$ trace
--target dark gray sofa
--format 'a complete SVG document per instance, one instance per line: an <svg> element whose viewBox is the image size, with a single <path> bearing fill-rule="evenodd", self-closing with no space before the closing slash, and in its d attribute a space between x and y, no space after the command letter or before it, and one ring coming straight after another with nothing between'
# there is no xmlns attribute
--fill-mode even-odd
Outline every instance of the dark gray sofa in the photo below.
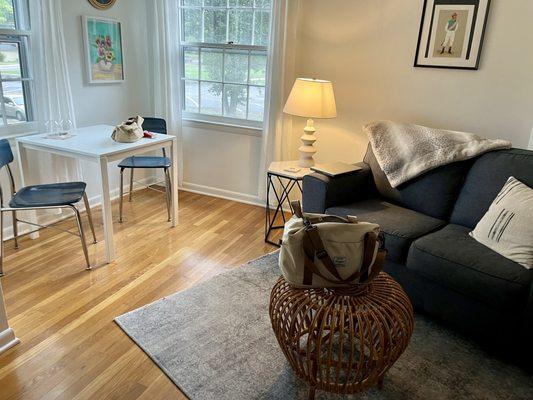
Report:
<svg viewBox="0 0 533 400"><path fill-rule="evenodd" d="M369 148L359 172L334 178L315 173L305 177L303 183L303 207L306 212L325 213L342 216L355 214L361 220L378 223L384 233L388 257L384 269L402 285L410 297L415 308L442 321L490 346L494 350L507 355L533 355L533 272L494 252L471 238L469 234L484 214L508 178L513 176L533 188L533 151L515 149L489 152L474 159L437 168L393 190Z"/></svg>

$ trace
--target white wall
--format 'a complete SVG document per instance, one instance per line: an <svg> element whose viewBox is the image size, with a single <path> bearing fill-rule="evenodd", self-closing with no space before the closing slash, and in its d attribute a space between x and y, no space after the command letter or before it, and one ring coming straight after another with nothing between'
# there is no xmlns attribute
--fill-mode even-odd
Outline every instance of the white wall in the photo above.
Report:
<svg viewBox="0 0 533 400"><path fill-rule="evenodd" d="M333 80L338 110L338 119L315 121L319 132L317 161L359 161L365 152L367 140L361 132L361 125L377 119L387 119L424 124L435 127L474 132L489 137L500 137L510 139L516 147L527 147L533 120L533 53L530 49L533 38L531 23L533 12L533 0L509 0L492 2L479 70L475 71L417 68L413 67L423 0L329 0L304 0L302 4L301 22L298 38L298 75ZM296 123L296 128L305 124L303 120Z"/></svg>
<svg viewBox="0 0 533 400"><path fill-rule="evenodd" d="M150 109L148 73L147 50L147 30L145 14L145 0L135 0L119 1L109 10L101 11L95 8L87 1L62 0L62 8L66 47L69 51L70 61L69 69L78 125L82 127L99 123L105 123L114 125L135 113L146 114ZM117 19L122 22L122 28L124 55L124 63L126 79L124 83L118 84L88 85L86 81L85 56L82 38L81 15L92 16L97 16Z"/></svg>
<svg viewBox="0 0 533 400"><path fill-rule="evenodd" d="M257 203L258 180L261 144L261 132L247 129L218 126L208 124L184 122L183 130L184 178L183 187L186 189L236 199L247 202Z"/></svg>
<svg viewBox="0 0 533 400"><path fill-rule="evenodd" d="M533 2L528 0L493 1L479 71L438 70L412 67L422 9L422 0L332 0L325 2L318 0L301 0L301 12L296 22L300 26L296 42L298 75L329 79L334 82L339 116L334 120L316 120L319 139L317 161L359 161L364 153L367 142L360 129L363 124L378 119L390 119L474 132L491 137L510 138L517 147L527 147L533 121L533 78L533 53L528 50L533 37L529 19L533 12ZM146 37L148 31L146 13L151 11L150 0L121 0L108 11L98 11L86 1L63 0L63 19L70 60L70 73L78 125L85 126L100 123L115 124L133 114L151 114L152 104L149 87ZM184 188L253 202L257 200L259 160L261 139L257 132L227 127L186 123L183 130L184 160ZM123 84L103 85L89 85L85 82L84 57L80 15L92 15L116 18L123 22L126 80ZM97 195L98 180L91 165L83 164L81 178L88 180L90 197ZM291 138L292 142L289 158L298 158L298 138L306 121L296 118ZM110 172L115 193L118 186L118 170L112 165Z"/></svg>
<svg viewBox="0 0 533 400"><path fill-rule="evenodd" d="M362 160L368 141L361 131L361 125L379 119L387 119L424 124L429 126L474 132L483 136L509 138L516 147L527 147L533 123L533 53L528 49L533 41L532 19L533 0L492 1L479 70L471 71L419 68L413 67L423 0L302 0L299 18L291 23L298 23L296 68L298 76L314 77L333 80L339 114L337 119L315 121L318 132L317 162L343 161L350 162ZM256 195L260 140L246 135L222 133L213 127L198 128L184 127L185 164L184 179L188 188L197 186L205 192L229 191L238 192L247 197ZM298 159L299 138L306 121L295 117L288 158Z"/></svg>
<svg viewBox="0 0 533 400"><path fill-rule="evenodd" d="M77 123L79 127L101 124L115 125L133 115L150 115L151 105L148 76L147 47L146 0L138 0L118 1L111 9L102 11L95 8L87 1L62 0L62 7L65 39L70 58L69 70ZM81 20L82 15L103 17L116 19L122 22L123 49L125 74L125 82L118 84L87 84ZM94 165L87 163L82 163L82 177L88 184L88 195L93 198L97 196L99 180L94 172ZM111 165L109 169L110 175L110 184L116 193L119 183L119 172L115 165ZM135 172L139 180L150 175L144 171Z"/></svg>
<svg viewBox="0 0 533 400"><path fill-rule="evenodd" d="M81 127L99 124L115 125L132 115L151 115L151 100L149 94L148 65L146 60L147 48L146 0L137 0L119 1L109 10L101 11L91 6L88 1L62 0L62 7L65 41L68 54L70 80L73 93L77 125ZM86 83L85 56L82 38L81 15L98 16L119 19L122 23L125 74L126 78L124 82L118 84L90 85ZM48 157L32 150L29 154L30 169L35 172L27 178L27 184L44 183L68 179L79 179L87 182L88 186L87 190L92 203L100 203L99 188L100 183L95 165L84 161L78 165L74 162L55 161L52 166ZM118 195L119 171L114 163L109 168L112 196ZM149 171L138 171L135 180L150 180L152 176ZM5 224L6 235L11 236L12 230L10 221ZM18 166L14 166L13 170L20 186ZM5 176L2 176L2 185L7 189L9 187Z"/></svg>

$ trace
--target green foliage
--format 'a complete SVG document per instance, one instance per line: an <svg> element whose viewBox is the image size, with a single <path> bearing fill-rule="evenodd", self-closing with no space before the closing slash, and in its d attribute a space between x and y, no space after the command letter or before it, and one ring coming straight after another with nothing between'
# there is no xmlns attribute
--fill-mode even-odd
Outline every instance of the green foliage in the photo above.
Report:
<svg viewBox="0 0 533 400"><path fill-rule="evenodd" d="M230 0L229 6L250 7L226 10L226 0L206 0L204 5L212 7L222 7L218 9L206 8L208 9L188 8L183 9L184 37L185 42L224 43L230 42L241 45L250 45L267 46L269 38L270 18L269 8L272 0L255 0L255 7L265 8L260 10L252 8L254 0ZM222 50L216 49L203 50L199 61L197 47L185 52L185 77L189 79L198 79L219 82L225 81L225 85L211 84L208 91L217 97L222 97L224 116L239 116L246 107L248 96L247 84L265 85L266 63L266 55L253 53L248 61L248 51L226 50L224 57ZM196 0L184 0L183 4L192 6L199 5ZM201 77L198 76L198 62L201 66L200 71ZM202 15L203 19L203 38L202 35Z"/></svg>
<svg viewBox="0 0 533 400"><path fill-rule="evenodd" d="M15 27L14 18L13 5L12 0L0 0L0 25L4 26Z"/></svg>

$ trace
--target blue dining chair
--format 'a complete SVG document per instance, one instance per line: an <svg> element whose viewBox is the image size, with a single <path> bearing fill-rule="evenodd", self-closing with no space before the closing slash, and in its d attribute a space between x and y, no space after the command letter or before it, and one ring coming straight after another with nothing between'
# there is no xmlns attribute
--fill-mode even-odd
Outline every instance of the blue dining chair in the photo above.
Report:
<svg viewBox="0 0 533 400"><path fill-rule="evenodd" d="M89 204L85 190L87 184L83 182L73 182L33 185L24 187L16 191L13 174L9 164L15 160L8 140L4 139L0 141L0 171L6 167L11 188L11 199L7 208L4 204L3 192L0 185L0 276L3 276L3 259L4 255L3 228L4 213L8 212L12 213L15 250L18 249L18 222L24 223L41 228L50 227L80 237L86 263L86 269L91 269L80 212L74 205L83 199L93 237L94 243L97 243ZM18 211L49 209L61 209L66 208L73 210L77 221L78 233L48 225L43 225L18 219L16 215Z"/></svg>
<svg viewBox="0 0 533 400"><path fill-rule="evenodd" d="M164 169L166 188L166 203L167 207L168 221L171 220L170 212L171 194L171 181L169 171L171 164L171 160L166 155L165 149L162 148L163 156L135 156L129 157L121 161L118 165L120 169L120 194L119 217L119 222L123 223L123 191L124 171L129 168L130 170L129 202L132 201L134 169ZM165 119L146 117L142 125L143 130L156 133L167 134L167 127Z"/></svg>

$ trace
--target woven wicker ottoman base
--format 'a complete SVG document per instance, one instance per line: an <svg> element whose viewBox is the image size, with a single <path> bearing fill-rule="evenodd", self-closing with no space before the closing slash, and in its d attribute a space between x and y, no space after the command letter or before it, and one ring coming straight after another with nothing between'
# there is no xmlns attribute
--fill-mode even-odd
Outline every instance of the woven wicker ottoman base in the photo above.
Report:
<svg viewBox="0 0 533 400"><path fill-rule="evenodd" d="M298 289L287 283L282 276L271 291L269 312L273 329L282 350L297 376L307 381L310 385L309 398L313 400L316 389L342 394L355 393L376 385L381 386L385 374L405 350L409 342L414 326L414 317L411 303L400 285L385 273L381 274L364 288L354 289Z"/></svg>

